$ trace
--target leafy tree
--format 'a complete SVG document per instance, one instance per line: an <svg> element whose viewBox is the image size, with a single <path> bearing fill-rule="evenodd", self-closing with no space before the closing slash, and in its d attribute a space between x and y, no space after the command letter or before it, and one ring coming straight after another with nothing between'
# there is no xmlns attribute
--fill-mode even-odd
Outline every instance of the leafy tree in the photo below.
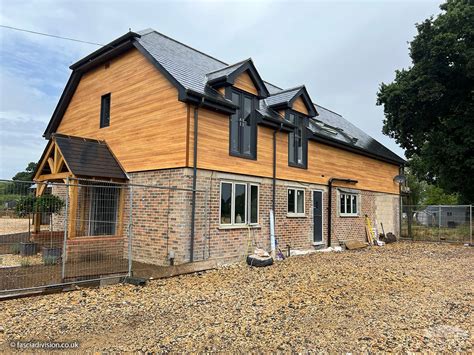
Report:
<svg viewBox="0 0 474 355"><path fill-rule="evenodd" d="M423 204L428 205L451 205L458 204L459 198L458 194L447 194L442 188L435 186L431 185L427 185L424 193Z"/></svg>
<svg viewBox="0 0 474 355"><path fill-rule="evenodd" d="M34 170L36 169L37 164L34 162L30 162L24 171L16 173L12 180L27 181L32 181L33 177Z"/></svg>
<svg viewBox="0 0 474 355"><path fill-rule="evenodd" d="M443 189L448 193L459 193L463 202L474 202L474 185L470 181L474 175L474 6L471 0L449 0L440 6L442 13L436 18L432 17L417 25L418 33L410 44L411 67L396 71L395 80L389 84L382 83L377 96L377 105L383 105L385 116L383 133L394 138L404 148L412 170L420 178Z"/></svg>

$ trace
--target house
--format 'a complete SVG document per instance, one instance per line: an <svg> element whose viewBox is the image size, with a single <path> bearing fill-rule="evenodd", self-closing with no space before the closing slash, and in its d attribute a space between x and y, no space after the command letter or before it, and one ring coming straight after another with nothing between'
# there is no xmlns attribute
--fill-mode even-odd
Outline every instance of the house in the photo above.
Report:
<svg viewBox="0 0 474 355"><path fill-rule="evenodd" d="M433 227L454 228L461 225L468 224L470 219L469 216L470 211L468 206L428 205L423 209L413 213L414 218L417 223L427 227Z"/></svg>
<svg viewBox="0 0 474 355"><path fill-rule="evenodd" d="M171 252L177 263L213 258L237 257L245 253L250 236L267 248L270 240L270 210L275 211L275 233L279 246L305 249L336 245L351 239L366 240L364 215L384 224L386 232L399 233L400 188L394 177L400 174L405 161L338 114L314 103L305 86L282 88L263 80L252 59L228 64L148 28L138 33L130 32L70 66L72 73L44 134L48 142L35 174L36 181L61 181L73 177L108 181L116 184L178 186L195 191L191 196L173 201L172 211L189 211L174 216L172 232L175 236L171 244L158 215L135 211L133 258L139 261L166 265ZM88 213L94 213L92 220L106 219L107 224L85 227L75 223L69 223L68 238L73 240L85 235L123 238L123 228L106 228L126 214L127 198L118 193L113 197L113 214L95 216L99 202L91 193ZM196 222L202 215L202 203L197 201L197 190L208 190L206 226ZM80 214L77 188L69 191L69 216Z"/></svg>

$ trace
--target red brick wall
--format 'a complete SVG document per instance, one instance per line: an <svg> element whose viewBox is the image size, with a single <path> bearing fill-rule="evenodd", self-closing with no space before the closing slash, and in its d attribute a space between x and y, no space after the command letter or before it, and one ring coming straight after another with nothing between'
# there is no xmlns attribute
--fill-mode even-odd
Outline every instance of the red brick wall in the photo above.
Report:
<svg viewBox="0 0 474 355"><path fill-rule="evenodd" d="M268 250L270 246L269 213L272 206L272 180L206 171L199 171L197 185L194 254L194 261L212 258L244 258L247 253L249 243ZM150 186L133 186L133 207L132 211L133 231L132 253L134 260L147 263L167 265L169 252L174 251L176 264L190 261L190 240L191 228L192 192L172 189L177 188L192 189L192 169L169 169L167 170L135 173L131 173L131 183ZM326 186L307 185L277 180L276 199L276 236L281 250L285 249L288 244L294 249L313 249L313 221L312 194L313 190L323 190L323 242L327 241L328 194ZM250 237L248 228L224 228L219 225L220 184L221 180L258 183L260 187L259 206L259 227L250 227ZM368 214L374 222L377 212L376 197L386 194L364 191L360 191L360 217L338 217L337 188L333 188L333 215L332 246L351 239L366 240L364 215ZM291 186L305 189L305 217L287 217L287 189ZM398 217L398 196L388 195L389 206L384 206L385 216L389 210L393 210L392 225L397 225ZM129 214L129 198L126 196L124 219L125 225ZM162 188L152 187L150 185L160 186Z"/></svg>

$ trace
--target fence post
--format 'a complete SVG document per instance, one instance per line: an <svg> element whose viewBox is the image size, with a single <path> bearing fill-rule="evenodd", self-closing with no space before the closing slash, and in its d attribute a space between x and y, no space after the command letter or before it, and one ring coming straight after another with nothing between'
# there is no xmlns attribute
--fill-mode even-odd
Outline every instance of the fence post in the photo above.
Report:
<svg viewBox="0 0 474 355"><path fill-rule="evenodd" d="M67 177L66 182L66 197L65 206L64 227L63 247L62 256L62 265L61 278L64 283L66 267L67 245L67 238L68 222L69 216L68 216L69 194L69 177Z"/></svg>
<svg viewBox="0 0 474 355"><path fill-rule="evenodd" d="M132 277L132 245L133 223L132 216L133 202L133 186L129 185L129 190L130 188L129 195L130 200L129 207L129 215L128 234L128 277Z"/></svg>
<svg viewBox="0 0 474 355"><path fill-rule="evenodd" d="M441 242L441 205L439 205L438 210L439 213L438 218L438 241Z"/></svg>
<svg viewBox="0 0 474 355"><path fill-rule="evenodd" d="M472 224L472 205L469 206L470 210L470 243L471 247L473 243L472 236L473 227Z"/></svg>

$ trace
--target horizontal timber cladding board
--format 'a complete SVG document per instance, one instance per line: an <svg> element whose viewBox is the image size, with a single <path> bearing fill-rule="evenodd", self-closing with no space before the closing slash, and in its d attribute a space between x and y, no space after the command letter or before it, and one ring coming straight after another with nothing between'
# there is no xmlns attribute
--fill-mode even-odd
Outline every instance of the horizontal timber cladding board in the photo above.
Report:
<svg viewBox="0 0 474 355"><path fill-rule="evenodd" d="M292 106L292 109L303 114L308 115L308 111L307 108L302 99L300 95L295 101Z"/></svg>
<svg viewBox="0 0 474 355"><path fill-rule="evenodd" d="M247 71L245 71L236 78L234 83L234 87L253 94L258 96L258 93L252 80Z"/></svg>
<svg viewBox="0 0 474 355"><path fill-rule="evenodd" d="M111 61L107 69L102 65L84 74L58 128L58 133L96 139L105 140L126 171L142 171L186 166L186 123L187 109L186 104L179 101L176 88L141 54L134 49ZM99 128L101 96L111 92L111 110L110 127Z"/></svg>
<svg viewBox="0 0 474 355"><path fill-rule="evenodd" d="M281 132L277 134L277 178L281 179L320 184L327 184L329 177L349 178L358 180L357 184L351 186L359 189L399 194L398 185L393 181L393 177L399 173L399 166L384 162L317 142L308 141L308 169L301 169L288 166L288 134ZM229 155L229 117L206 109L200 109L199 116L198 167L204 169L272 178L273 169L272 165L273 157L273 130L262 126L258 126L257 154L257 160L243 159ZM190 134L190 155L190 166L192 166L192 156L193 138ZM193 123L191 119L191 131L193 130ZM338 183L339 187L345 185Z"/></svg>

